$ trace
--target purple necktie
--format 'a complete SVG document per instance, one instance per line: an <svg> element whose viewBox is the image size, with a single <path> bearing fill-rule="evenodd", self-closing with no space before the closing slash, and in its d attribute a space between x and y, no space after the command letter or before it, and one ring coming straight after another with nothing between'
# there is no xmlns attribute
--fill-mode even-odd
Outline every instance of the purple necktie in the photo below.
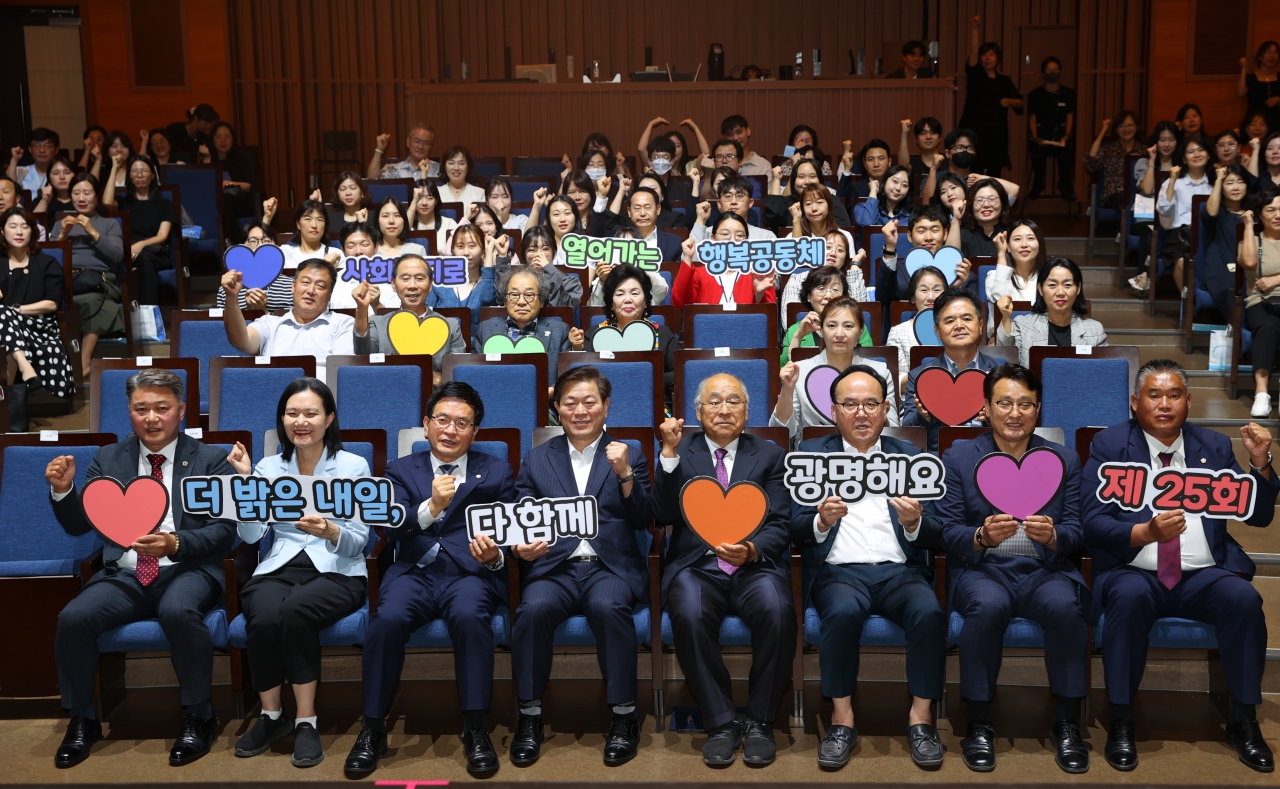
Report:
<svg viewBox="0 0 1280 789"><path fill-rule="evenodd" d="M1158 552L1157 573L1158 579L1167 589L1171 589L1179 583L1182 577L1180 546L1180 536L1175 536L1171 541L1163 543L1158 543ZM1173 452L1157 453L1163 467L1169 467L1173 458Z"/></svg>
<svg viewBox="0 0 1280 789"><path fill-rule="evenodd" d="M729 475L724 460L728 450L721 448L715 449L716 462L715 469L717 481L723 489L727 491L729 487ZM739 568L717 557L718 567L727 574L731 575Z"/></svg>

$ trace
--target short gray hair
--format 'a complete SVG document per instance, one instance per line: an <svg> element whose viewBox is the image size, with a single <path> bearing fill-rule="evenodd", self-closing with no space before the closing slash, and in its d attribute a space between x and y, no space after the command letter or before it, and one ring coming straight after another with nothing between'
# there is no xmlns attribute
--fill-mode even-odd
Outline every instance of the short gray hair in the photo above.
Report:
<svg viewBox="0 0 1280 789"><path fill-rule="evenodd" d="M421 129L431 133L434 143L434 139L437 135L435 129L430 125L420 121L412 126L409 131L408 137L412 138L414 131Z"/></svg>
<svg viewBox="0 0 1280 789"><path fill-rule="evenodd" d="M158 368L148 368L129 377L126 383L126 397L131 400L132 395L137 389L147 387L167 388L171 390L180 404L185 402L185 385L182 379L177 374L170 370Z"/></svg>
<svg viewBox="0 0 1280 789"><path fill-rule="evenodd" d="M1140 393L1143 383L1149 376L1162 373L1174 374L1180 379L1184 389L1189 388L1188 378L1185 368L1176 361L1169 359L1153 359L1142 365L1135 376L1134 385L1134 394Z"/></svg>
<svg viewBox="0 0 1280 789"><path fill-rule="evenodd" d="M512 266L499 277L496 287L496 293L500 303L506 305L506 295L511 281L516 275L525 274L535 277L541 306L550 306L551 285L550 276L542 269L531 265L519 264Z"/></svg>
<svg viewBox="0 0 1280 789"><path fill-rule="evenodd" d="M742 381L734 375L727 373L716 373L705 378L699 383L695 396L695 406L704 402L707 384L712 378L723 375L737 382L742 389L744 397L744 403L749 411L750 394L748 389Z"/></svg>

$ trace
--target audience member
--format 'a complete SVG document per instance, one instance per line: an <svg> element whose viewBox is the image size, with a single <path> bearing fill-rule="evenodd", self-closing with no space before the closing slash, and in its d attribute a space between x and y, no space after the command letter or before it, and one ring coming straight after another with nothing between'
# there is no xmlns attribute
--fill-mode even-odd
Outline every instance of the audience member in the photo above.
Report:
<svg viewBox="0 0 1280 789"><path fill-rule="evenodd" d="M823 177L830 177L832 173L830 162L826 156L822 154L818 144L817 133L812 127L802 124L793 128L788 136L789 146L794 150L781 165L783 177L792 177L793 168L802 160L806 158L821 162L820 172Z"/></svg>
<svg viewBox="0 0 1280 789"><path fill-rule="evenodd" d="M139 292L136 298L141 305L159 305L159 272L172 269L174 264L170 249L174 227L178 222L173 203L161 195L158 173L148 158L135 155L126 161L122 154L113 154L111 176L107 179L102 204L111 209L118 208L127 211L130 219L130 239L129 256L139 275ZM129 173L124 197L117 200L115 182L121 171Z"/></svg>
<svg viewBox="0 0 1280 789"><path fill-rule="evenodd" d="M1161 271L1171 269L1176 286L1181 290L1183 283L1183 269L1185 257L1191 254L1189 228L1191 221L1192 203L1195 195L1210 194L1213 188L1213 172L1209 167L1210 152L1207 143L1201 137L1185 137L1183 142L1181 159L1187 164L1185 174L1178 165L1172 169L1164 187L1160 189L1156 205L1156 212L1162 227L1172 232L1167 233L1159 254L1164 264ZM1153 288L1155 283L1148 283Z"/></svg>
<svg viewBox="0 0 1280 789"><path fill-rule="evenodd" d="M60 140L58 133L45 127L37 127L30 132L25 153L29 153L32 163L27 166L20 166L19 162L23 159L24 149L20 146L14 146L6 175L34 200L48 182L49 167L59 152Z"/></svg>
<svg viewBox="0 0 1280 789"><path fill-rule="evenodd" d="M923 187L931 169L940 177L948 171L949 161L942 151L940 144L943 140L943 127L941 121L932 117L926 117L913 124L910 118L900 121L901 135L899 145L898 164L910 164L912 178ZM910 154L909 135L913 133L920 155Z"/></svg>
<svg viewBox="0 0 1280 789"><path fill-rule="evenodd" d="M1103 119L1101 130L1083 160L1085 171L1093 176L1100 176L1099 206L1112 209L1123 209L1125 186L1125 164L1128 154L1141 151L1140 132L1136 113L1124 109L1113 119ZM1114 128L1115 138L1109 136Z"/></svg>
<svg viewBox="0 0 1280 789"><path fill-rule="evenodd" d="M899 226L895 220L883 226L884 243L876 288L877 300L887 303L898 300L898 294L908 293L911 274L906 270L905 261L898 258ZM945 246L952 245L948 230L949 218L938 206L927 206L913 211L908 221L908 241L912 249L918 248L925 249L935 256ZM964 257L955 269L956 278L949 286L964 287L970 290L976 297L977 287L976 275L968 259Z"/></svg>
<svg viewBox="0 0 1280 789"><path fill-rule="evenodd" d="M111 131L105 139L107 162L113 162L118 157L122 157L122 162L127 162L137 155L131 139L128 134L122 131ZM115 175L114 183L117 189L124 189L129 181L127 169L121 169ZM102 179L104 187L108 185L108 179ZM202 150L202 154L208 151Z"/></svg>
<svg viewBox="0 0 1280 789"><path fill-rule="evenodd" d="M749 176L766 176L771 169L769 161L759 154L751 149L751 143L752 131L746 118L741 115L730 115L722 121L720 130L722 137L732 140L740 146L741 150L738 154L737 170L740 175Z"/></svg>
<svg viewBox="0 0 1280 789"><path fill-rule="evenodd" d="M90 172L98 179L102 158L102 152L107 132L105 128L96 124L87 127L82 136L84 146L77 165L78 171Z"/></svg>
<svg viewBox="0 0 1280 789"><path fill-rule="evenodd" d="M448 233L458 226L456 220L450 217L440 215L439 211L442 201L437 187L433 181L421 180L416 182L413 200L414 213L408 227L409 231L426 230Z"/></svg>
<svg viewBox="0 0 1280 789"><path fill-rule="evenodd" d="M782 183L785 169L781 166L773 168L770 173L768 194L764 197L764 226L775 230L791 226L792 222L790 207L799 201L799 197L807 187L816 186L831 191L822 181L818 171L816 160L801 157L792 170L790 179L784 189ZM836 225L842 227L852 226L852 222L842 200L834 200L834 216ZM693 210L693 205L686 210Z"/></svg>
<svg viewBox="0 0 1280 789"><path fill-rule="evenodd" d="M241 220L254 217L255 167L252 155L238 145L234 128L226 121L220 121L212 127L212 152L203 158L204 163L216 162L221 166L223 191L222 212L225 221L234 226Z"/></svg>
<svg viewBox="0 0 1280 789"><path fill-rule="evenodd" d="M1181 164L1178 159L1180 131L1174 122L1165 120L1157 123L1153 132L1155 143L1147 149L1147 158L1134 163L1134 179L1141 194L1149 196L1154 194L1156 172L1169 172L1173 166ZM1280 165L1280 145L1277 145L1277 164Z"/></svg>
<svg viewBox="0 0 1280 789"><path fill-rule="evenodd" d="M869 193L866 200L859 202L854 208L854 221L860 227L879 227L895 220L901 224L906 224L910 216L913 202L911 179L911 170L907 165L900 164L889 167L881 178L869 182Z"/></svg>
<svg viewBox="0 0 1280 789"><path fill-rule="evenodd" d="M1280 187L1273 186L1256 197L1253 210L1244 212L1239 219L1244 225L1244 240L1239 253L1239 264L1245 269L1246 277L1244 324L1253 334L1252 361L1255 392L1251 415L1256 418L1267 418L1271 412L1272 398L1268 391L1270 374L1276 367L1276 356L1280 335L1280 278ZM1255 219L1262 225L1260 235L1255 225Z"/></svg>
<svg viewBox="0 0 1280 789"><path fill-rule="evenodd" d="M441 173L439 163L429 159L435 136L434 128L423 123L418 123L411 128L405 143L406 158L383 164L383 158L392 135L384 132L377 135L375 151L371 158L366 173L366 178L411 178L424 180L439 177Z"/></svg>
<svg viewBox="0 0 1280 789"><path fill-rule="evenodd" d="M858 302L868 301L867 285L862 267L868 255L864 249L852 255L849 251L851 247L846 234L837 230L828 233L824 238L826 242L826 254L824 266L834 268L838 274L842 272L845 286L831 296L844 295ZM812 296L830 300L815 290L806 295L805 286L809 277L818 270L814 268L797 268L788 279L779 304L780 320L785 322L789 305L796 302L813 305ZM787 363L787 338L783 338L783 364ZM810 343L801 342L802 346L813 345L809 336Z"/></svg>
<svg viewBox="0 0 1280 789"><path fill-rule="evenodd" d="M1088 309L1083 290L1083 275L1078 266L1068 258L1050 258L1038 271L1036 296L1030 313L1013 318L1013 300L1009 293L1000 297L995 306L1002 317L996 331L996 345L1017 345L1021 366L1030 366L1030 348L1037 346L1052 346L1070 348L1108 346L1107 336L1101 323L1086 316Z"/></svg>
<svg viewBox="0 0 1280 789"><path fill-rule="evenodd" d="M482 230L473 225L467 225L455 229L452 240L453 254L466 259L467 281L461 285L433 287L427 298L427 304L433 308L448 307L466 307L471 309L473 333L480 323L479 315L481 307L498 303L494 287L495 259L498 254L504 254L509 247L510 238L504 234L493 239L486 239Z"/></svg>
<svg viewBox="0 0 1280 789"><path fill-rule="evenodd" d="M87 376L98 338L103 335L114 336L124 333L122 293L116 274L124 260L125 253L120 222L98 214L99 189L97 180L91 174L81 173L72 178L70 192L75 211L55 223L52 233L53 240L66 239L71 243L72 290L74 303L80 310L82 370Z"/></svg>
<svg viewBox="0 0 1280 789"><path fill-rule="evenodd" d="M1007 196L1000 181L984 178L971 184L966 199L966 211L961 223L961 252L966 259L977 257L996 257L998 250L994 239L999 234L1007 231L1008 223L1012 213Z"/></svg>
<svg viewBox="0 0 1280 789"><path fill-rule="evenodd" d="M366 281L356 286L351 295L356 305L353 333L353 348L356 355L384 354L395 355L399 353L390 340L388 324L395 312L370 315L371 309L376 310L379 290ZM431 268L422 256L411 253L396 258L392 272L392 283L399 302L399 309L411 312L421 321L438 314L425 304L433 286ZM447 340L441 348L432 355L434 385L439 387L444 356L450 353L465 354L467 345L457 318L440 316L449 327Z"/></svg>
<svg viewBox="0 0 1280 789"><path fill-rule="evenodd" d="M508 179L502 176L495 176L489 180L484 190L486 205L494 211L503 229L524 230L529 220L529 214L512 213L513 190Z"/></svg>
<svg viewBox="0 0 1280 789"><path fill-rule="evenodd" d="M698 144L699 153L698 157L693 156L682 134L675 128L659 136L671 140L676 148L673 158L673 167L671 171L679 175L691 175L698 170L699 160L711 157L711 150L703 133L693 120L685 119L680 122L680 126L687 128L693 133ZM654 129L658 126L670 124L665 118L657 117L648 123L637 144L638 162L641 170L651 166L648 151Z"/></svg>
<svg viewBox="0 0 1280 789"><path fill-rule="evenodd" d="M1235 273L1236 264L1241 256L1240 246L1237 242L1237 228L1247 207L1249 173L1239 165L1216 168L1213 189L1205 205L1200 208L1200 228L1199 249L1196 256L1195 289L1208 292L1216 309L1221 313L1223 323L1230 323L1237 289Z"/></svg>
<svg viewBox="0 0 1280 789"><path fill-rule="evenodd" d="M965 68L967 87L964 108L958 126L975 131L981 143L973 169L976 173L999 177L1002 169L1012 167L1009 152L1008 136L1009 132L1008 109L1012 108L1016 114L1023 114L1024 100L1011 78L998 71L1002 64L1002 47L994 41L981 42L982 23L980 15L972 19L968 58Z"/></svg>
<svg viewBox="0 0 1280 789"><path fill-rule="evenodd" d="M602 327L607 326L622 331L634 321L646 322L654 332L655 340L653 349L663 353L665 398L669 404L674 385L675 351L680 349L680 341L665 323L658 323L650 318L654 299L652 276L631 265L623 263L612 267L605 277L596 281L601 284L601 304L604 308L604 321L586 329L584 339L586 349L595 352L594 339Z"/></svg>
<svg viewBox="0 0 1280 789"><path fill-rule="evenodd" d="M347 223L367 221L369 209L373 203L369 190L363 179L355 171L347 170L339 173L334 181L331 204L326 207L329 226L340 228ZM309 200L319 202L323 199L319 189L315 189L309 196Z"/></svg>
<svg viewBox="0 0 1280 789"><path fill-rule="evenodd" d="M910 349L919 345L913 320L915 314L933 307L936 299L948 287L943 272L933 266L926 266L919 269L911 276L906 293L913 314L891 328L886 339L886 345L897 348L898 356L898 388L904 391L910 369Z"/></svg>
<svg viewBox="0 0 1280 789"><path fill-rule="evenodd" d="M870 197L870 183L882 179L891 165L890 144L878 138L872 138L854 158L851 141L844 141L844 151L837 173L838 180L837 195L843 199L850 200ZM854 180L857 175L863 176L860 180Z"/></svg>
<svg viewBox="0 0 1280 789"><path fill-rule="evenodd" d="M426 247L416 241L406 241L404 237L408 223L406 207L399 199L393 196L388 196L378 203L375 210L377 225L381 238L377 251L378 256L393 260L409 254L425 257L427 253Z"/></svg>
<svg viewBox="0 0 1280 789"><path fill-rule="evenodd" d="M698 223L688 239L683 242L681 264L672 285L670 294L671 302L679 309L688 304L743 304L776 302L776 274L742 276L735 270L729 270L719 275L710 275L696 257L697 233L700 226L705 234L704 213L709 213L709 205L704 204L699 207ZM740 242L748 239L748 225L740 214L728 209L716 222L711 240ZM741 198L728 198L722 184L722 203Z"/></svg>
<svg viewBox="0 0 1280 789"><path fill-rule="evenodd" d="M186 111L186 121L177 121L168 125L165 129L172 147L176 151L185 152L189 157L188 161L194 161L201 147L209 148L213 140L210 136L213 125L219 121L220 117L216 110L208 104L200 104Z"/></svg>
<svg viewBox="0 0 1280 789"><path fill-rule="evenodd" d="M292 284L293 276L283 271L265 289L249 288L242 288L238 299L241 310L257 310L274 311L291 309L293 302ZM255 251L264 245L278 246L276 235L268 224L261 222L254 222L247 227L244 245ZM225 308L226 291L219 285L215 302L218 309Z"/></svg>
<svg viewBox="0 0 1280 789"><path fill-rule="evenodd" d="M985 286L988 303L995 305L1007 296L1013 302L1035 302L1038 293L1037 278L1048 258L1047 246L1040 228L1033 220L1023 219L1014 222L1008 231L997 233L994 239L997 251L995 268L986 273ZM994 328L994 315L989 321L988 329Z"/></svg>
<svg viewBox="0 0 1280 789"><path fill-rule="evenodd" d="M174 150L173 144L166 129L158 127L149 131L144 129L140 133L140 144L138 150L139 154L150 157L157 167L168 164L187 163L191 161L187 152Z"/></svg>
<svg viewBox="0 0 1280 789"><path fill-rule="evenodd" d="M905 42L901 48L902 66L897 70L886 75L886 79L928 79L934 77L932 65L928 60L928 53L924 42L917 40Z"/></svg>
<svg viewBox="0 0 1280 789"><path fill-rule="evenodd" d="M339 235L342 252L342 264L334 269L337 277L330 295L329 309L354 310L356 306L352 293L360 283L367 280L370 272L361 261L375 258L382 237L373 225L364 221L344 224ZM380 305L390 308L399 308L399 300L390 280L376 283L374 289L378 291L376 299Z"/></svg>
<svg viewBox="0 0 1280 789"><path fill-rule="evenodd" d="M74 205L70 195L70 183L75 174L75 170L69 159L59 156L50 165L48 171L48 181L40 192L39 200L35 207L35 213L43 213L52 219L59 213L66 213L74 211ZM45 230L42 225L41 232Z"/></svg>
<svg viewBox="0 0 1280 789"><path fill-rule="evenodd" d="M556 241L553 231L545 226L532 226L522 235L520 257L513 261L505 256L497 256L495 276L499 276L511 269L511 264L520 262L541 270L546 275L549 285L548 301L542 306L577 308L583 304L583 291L582 280L575 274L553 263L557 256ZM593 285L592 300L597 298L597 290ZM666 292L666 281L661 279L664 296Z"/></svg>
<svg viewBox="0 0 1280 789"><path fill-rule="evenodd" d="M1058 58L1051 55L1041 62L1043 84L1030 92L1027 99L1029 142L1028 147L1032 163L1032 183L1028 199L1036 200L1045 187L1047 159L1052 158L1056 161L1059 196L1070 202L1075 200L1073 181L1075 167L1073 137L1076 108L1076 92L1071 88L1060 85L1062 65Z"/></svg>
<svg viewBox="0 0 1280 789"><path fill-rule="evenodd" d="M1237 96L1246 99L1248 110L1261 110L1267 113L1268 123L1272 130L1280 129L1280 81L1277 81L1277 74L1280 67L1280 42L1269 40L1260 43L1254 58L1254 69L1250 71L1248 59L1243 57L1239 60L1241 68L1236 88Z"/></svg>
<svg viewBox="0 0 1280 789"><path fill-rule="evenodd" d="M570 326L557 317L540 316L540 312L549 296L549 282L544 271L534 266L521 266L512 269L497 280L497 290L508 314L505 318L492 317L479 324L473 344L473 352L479 354L485 353L485 345L492 336L508 337L513 345L524 338L531 337L539 341L547 354L548 370L558 370L558 354L563 351L584 350L584 335L581 329Z"/></svg>

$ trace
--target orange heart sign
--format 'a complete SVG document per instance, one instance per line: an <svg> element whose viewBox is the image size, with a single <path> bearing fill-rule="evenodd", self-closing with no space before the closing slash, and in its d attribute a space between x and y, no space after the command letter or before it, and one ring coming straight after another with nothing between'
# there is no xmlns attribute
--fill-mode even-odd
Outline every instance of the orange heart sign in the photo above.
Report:
<svg viewBox="0 0 1280 789"><path fill-rule="evenodd" d="M743 481L733 484L726 492L714 478L704 476L691 479L683 487L681 493L681 506L684 519L698 536L711 548L716 548L725 543L735 544L750 539L763 523L768 511L767 497L762 487L755 482Z"/></svg>

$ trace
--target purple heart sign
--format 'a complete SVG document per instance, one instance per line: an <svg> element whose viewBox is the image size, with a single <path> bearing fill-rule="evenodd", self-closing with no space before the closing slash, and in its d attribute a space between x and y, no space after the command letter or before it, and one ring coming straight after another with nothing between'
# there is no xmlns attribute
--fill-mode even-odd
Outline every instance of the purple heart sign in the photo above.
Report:
<svg viewBox="0 0 1280 789"><path fill-rule="evenodd" d="M224 254L223 262L226 270L233 270L241 272L243 279L243 287L249 289L265 289L283 272L285 260L280 248L273 245L263 244L255 250L243 245L235 245L228 247Z"/></svg>
<svg viewBox="0 0 1280 789"><path fill-rule="evenodd" d="M831 385L841 372L836 368L828 365L822 365L811 370L804 381L804 391L812 407L829 423L834 423L831 417L832 404Z"/></svg>
<svg viewBox="0 0 1280 789"><path fill-rule="evenodd" d="M974 472L975 483L984 500L998 512L1010 515L1020 521L1036 514L1054 499L1064 484L1065 466L1061 456L1048 447L1038 447L1025 453L1020 463L1008 454L997 452L987 455L978 462Z"/></svg>

